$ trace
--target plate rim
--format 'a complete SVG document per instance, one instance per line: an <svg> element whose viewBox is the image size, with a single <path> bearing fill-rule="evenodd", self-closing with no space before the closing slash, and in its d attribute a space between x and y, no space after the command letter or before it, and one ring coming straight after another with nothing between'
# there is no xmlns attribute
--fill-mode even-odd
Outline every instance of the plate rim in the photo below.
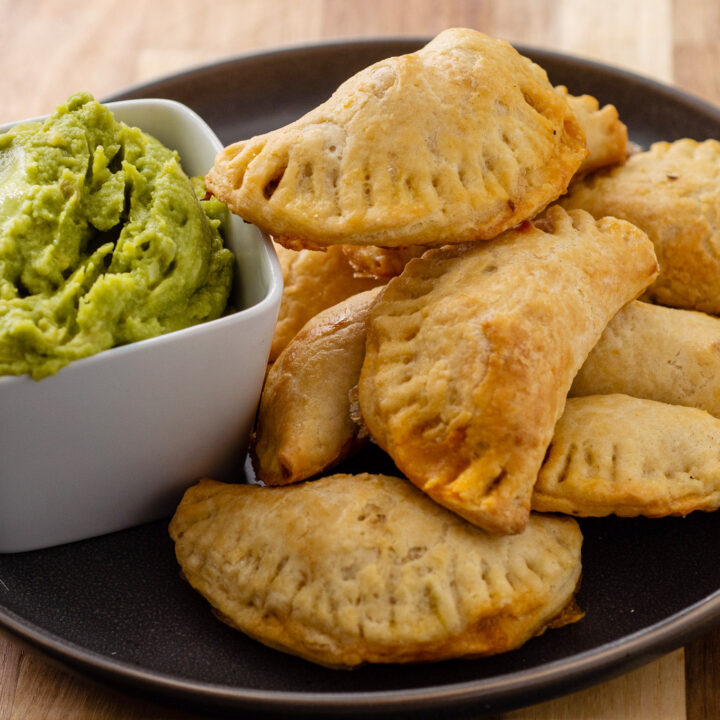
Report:
<svg viewBox="0 0 720 720"><path fill-rule="evenodd" d="M625 673L686 644L695 637L720 623L720 592L719 588L706 597L655 623L612 641L566 657L521 670L474 680L404 689L338 692L264 690L195 680L146 668L86 648L46 630L4 606L0 597L0 631L21 644L70 669L131 691L162 693L162 701L212 702L217 709L252 709L260 711L312 711L325 713L358 710L392 713L436 709L439 705L457 710L473 702L478 713L522 707L573 692ZM423 45L432 36L378 35L330 39L309 43L294 43L225 57L121 88L103 98L102 102L121 100L138 93L148 93L170 82L214 73L241 63L281 56L333 50L348 47L381 47L388 44ZM542 65L544 59L574 64L653 92L659 96L671 99L720 123L720 107L678 87L635 72L592 59L530 45L511 43L519 52L533 57Z"/></svg>
<svg viewBox="0 0 720 720"><path fill-rule="evenodd" d="M278 56L338 49L351 45L357 47L380 47L386 44L400 44L421 46L432 40L433 36L427 35L390 35L356 36L344 38L333 38L306 43L288 43L256 51L251 51L217 59L206 63L195 64L183 69L119 88L101 99L103 103L124 100L137 93L148 91L172 81L181 81L187 77L215 73L223 67L230 67L242 62L266 59ZM570 62L584 68L621 78L625 81L651 88L659 94L692 106L694 110L713 117L720 122L720 107L705 99L672 83L667 83L639 72L586 57L538 46L511 42L512 46L521 54L537 58L546 58L560 62ZM542 60L533 60L542 65Z"/></svg>
<svg viewBox="0 0 720 720"><path fill-rule="evenodd" d="M213 700L225 706L246 707L266 711L313 710L323 712L361 709L381 712L406 711L416 709L431 710L450 702L458 710L463 704L480 700L494 711L524 706L580 690L637 668L683 645L712 625L720 624L720 587L715 592L660 621L630 634L579 653L523 670L462 682L394 690L335 692L263 690L195 680L141 667L82 647L40 627L11 610L0 606L0 630L34 650L90 676L122 681L123 687L149 691L163 690L171 698L173 693L191 700Z"/></svg>

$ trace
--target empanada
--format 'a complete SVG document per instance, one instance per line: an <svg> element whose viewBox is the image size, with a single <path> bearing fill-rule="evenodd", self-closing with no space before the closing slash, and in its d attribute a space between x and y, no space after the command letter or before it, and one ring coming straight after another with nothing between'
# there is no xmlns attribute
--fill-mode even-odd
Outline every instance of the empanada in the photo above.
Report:
<svg viewBox="0 0 720 720"><path fill-rule="evenodd" d="M642 302L632 302L622 309L610 322L575 378L570 392L571 396L620 393L676 405L694 406L720 418L720 319L699 312L669 308Z"/></svg>
<svg viewBox="0 0 720 720"><path fill-rule="evenodd" d="M359 403L363 419L375 441L388 452L402 472L435 500L489 531L505 533L521 532L528 518L532 488L573 378L609 320L620 307L635 297L655 278L657 266L651 243L640 230L621 220L607 217L597 222L585 212L568 213L553 206L543 222L544 231L530 222L487 243L428 251L423 257L411 261L400 276L390 281L369 315L366 352L359 383Z"/></svg>
<svg viewBox="0 0 720 720"><path fill-rule="evenodd" d="M406 481L389 476L366 475L337 475L282 488L202 481L187 491L171 523L170 531L184 576L212 604L221 619L267 645L331 667L352 667L366 662L395 663L442 660L451 657L488 655L513 649L551 625L579 620L579 611L562 612L570 603L580 578L582 535L573 519L532 516L523 535L508 537L488 535L432 502Z"/></svg>
<svg viewBox="0 0 720 720"><path fill-rule="evenodd" d="M566 513L581 516L604 516L610 514L630 517L640 515L655 517L686 514L695 510L716 510L720 505L720 420L701 410L615 394L570 398L558 423L550 447L533 492L532 505L534 510Z"/></svg>
<svg viewBox="0 0 720 720"><path fill-rule="evenodd" d="M684 139L669 143L655 143L650 150L632 155L625 164L607 172L601 171L572 186L570 192L561 202L565 208L584 208L596 217L611 215L628 220L645 231L654 243L660 267L660 276L649 289L647 298L659 304L720 314L720 142L714 139L701 142Z"/></svg>
<svg viewBox="0 0 720 720"><path fill-rule="evenodd" d="M587 153L583 133L573 112L551 85L544 70L516 52L508 43L465 28L444 31L418 52L377 62L343 83L329 100L288 126L229 146L218 157L206 180L208 188L234 212L272 234L278 242L292 248L317 248L337 244L396 246L420 244L433 246L489 238L535 215L564 192Z"/></svg>
<svg viewBox="0 0 720 720"><path fill-rule="evenodd" d="M260 402L255 436L251 447L254 469L259 480L270 485L280 485L299 481L320 473L356 451L365 443L367 436L351 418L350 392L357 384L365 348L365 323L371 306L378 292L378 288L354 296L320 313L310 320L284 350L268 373Z"/></svg>
<svg viewBox="0 0 720 720"><path fill-rule="evenodd" d="M586 94L578 96L571 95L565 86L559 85L555 89L567 102L576 115L585 136L586 144L589 153L572 180L576 180L602 167L623 163L627 158L628 142L627 128L620 120L615 105L607 104L600 108L597 98Z"/></svg>
<svg viewBox="0 0 720 720"><path fill-rule="evenodd" d="M358 277L339 246L330 248L325 252L305 250L294 251L275 244L283 275L284 285L282 300L270 351L269 362L273 363L280 353L307 321L318 313L357 293L376 287L384 282L370 277Z"/></svg>

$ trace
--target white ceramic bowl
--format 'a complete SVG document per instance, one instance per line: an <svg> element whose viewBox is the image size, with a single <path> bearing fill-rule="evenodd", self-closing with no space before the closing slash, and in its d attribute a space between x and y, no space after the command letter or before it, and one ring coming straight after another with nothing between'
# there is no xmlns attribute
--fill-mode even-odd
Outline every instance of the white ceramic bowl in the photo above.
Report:
<svg viewBox="0 0 720 720"><path fill-rule="evenodd" d="M232 215L226 230L226 245L236 254L238 277L234 302L240 311L194 327L106 351L71 363L55 375L36 382L27 376L0 376L0 552L24 551L99 535L170 515L186 487L202 476L226 477L241 467L260 393L282 292L282 275L271 242L254 227ZM206 174L222 144L203 120L187 107L174 101L152 99L107 103L117 119L145 130L178 152L188 175Z"/></svg>

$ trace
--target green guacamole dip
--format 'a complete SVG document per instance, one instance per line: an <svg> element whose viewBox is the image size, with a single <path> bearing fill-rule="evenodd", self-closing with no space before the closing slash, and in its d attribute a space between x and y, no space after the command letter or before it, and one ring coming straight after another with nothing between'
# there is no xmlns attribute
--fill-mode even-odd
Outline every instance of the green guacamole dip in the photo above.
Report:
<svg viewBox="0 0 720 720"><path fill-rule="evenodd" d="M190 180L182 170L178 155L144 132L116 121L111 112L87 94L76 94L47 121L21 124L0 135L0 375L30 374L35 380L51 375L70 362L108 348L156 336L221 316L226 306L232 281L234 257L223 245L220 229L224 208L218 200L203 201L204 183Z"/></svg>

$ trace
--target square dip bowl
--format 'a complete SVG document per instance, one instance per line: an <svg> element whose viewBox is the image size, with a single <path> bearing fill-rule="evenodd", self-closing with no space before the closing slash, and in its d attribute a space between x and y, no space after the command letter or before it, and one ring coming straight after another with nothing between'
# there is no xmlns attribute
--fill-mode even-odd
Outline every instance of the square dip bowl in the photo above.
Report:
<svg viewBox="0 0 720 720"><path fill-rule="evenodd" d="M231 214L224 229L225 244L236 257L236 274L230 301L238 310L214 320L146 340L110 349L69 364L56 374L36 382L28 376L0 376L0 552L7 553L41 548L108 533L171 515L186 488L202 476L231 480L239 478L262 386L282 292L282 274L269 237ZM195 112L173 100L149 99L106 103L117 119L145 131L179 153L183 168L189 176L206 174L222 144L210 128ZM0 126L0 134L13 126Z"/></svg>

